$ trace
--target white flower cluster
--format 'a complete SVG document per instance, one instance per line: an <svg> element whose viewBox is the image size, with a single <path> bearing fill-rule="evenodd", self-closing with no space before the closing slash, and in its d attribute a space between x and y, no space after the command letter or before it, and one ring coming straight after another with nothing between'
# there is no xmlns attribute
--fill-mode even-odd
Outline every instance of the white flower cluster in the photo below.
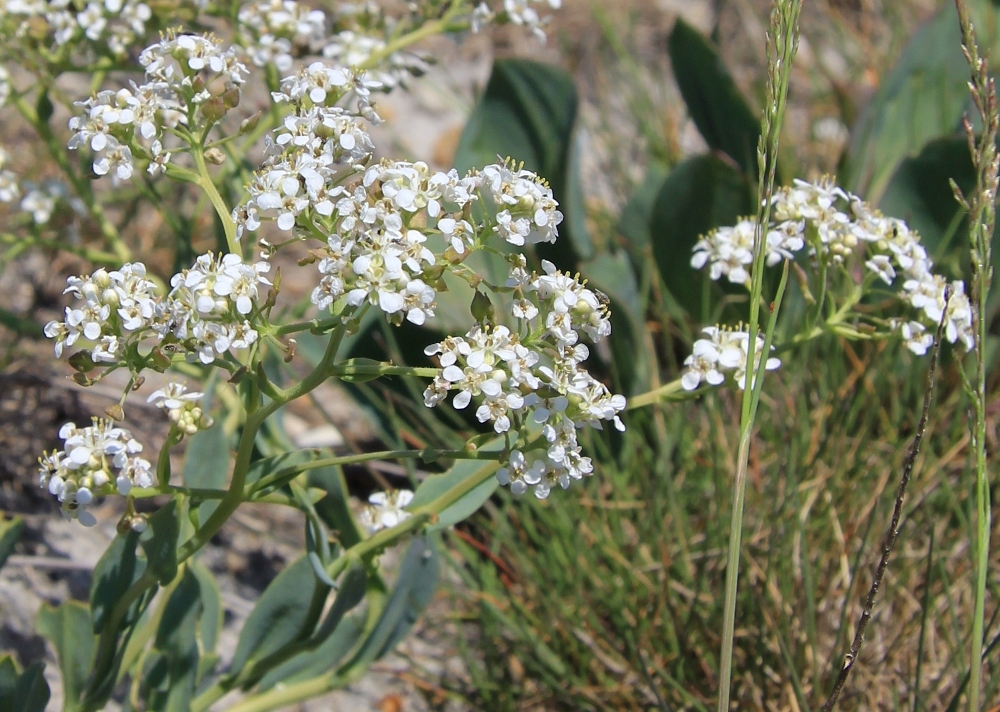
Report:
<svg viewBox="0 0 1000 712"><path fill-rule="evenodd" d="M503 0L502 9L497 19L526 27L543 43L546 39L544 28L550 18L540 16L534 5L540 4L534 0ZM481 4L477 14L484 19L496 17L496 13L491 13L486 6ZM545 0L550 9L558 9L561 5L561 0Z"/></svg>
<svg viewBox="0 0 1000 712"><path fill-rule="evenodd" d="M367 162L375 149L366 130L351 116L338 107L315 106L285 118L282 126L274 131L275 137L269 144L268 155L248 187L249 199L233 211L233 219L237 226L237 236L241 238L245 230L257 231L263 220L275 220L279 229L292 230L300 214L307 213L327 218L333 214L335 202L345 191L336 184L355 166Z"/></svg>
<svg viewBox="0 0 1000 712"><path fill-rule="evenodd" d="M0 109L6 104L12 90L9 71L2 65L0 65Z"/></svg>
<svg viewBox="0 0 1000 712"><path fill-rule="evenodd" d="M382 122L371 103L371 92L386 88L382 82L373 78L365 70L331 65L317 60L301 68L294 74L284 77L281 81L281 91L271 93L275 103L289 103L304 107L312 105L331 107L348 95L352 95L356 100L356 114L375 124Z"/></svg>
<svg viewBox="0 0 1000 712"><path fill-rule="evenodd" d="M732 375L735 385L741 390L745 387L750 338L747 331L709 326L701 330L707 337L695 341L692 354L683 362L687 368L681 378L681 386L688 391L695 390L703 382L713 386L722 384L728 375ZM764 338L758 333L755 341L754 358L756 366L751 377L751 388L755 380L755 376L765 344ZM774 370L780 366L780 360L775 357L768 357L765 363L765 370Z"/></svg>
<svg viewBox="0 0 1000 712"><path fill-rule="evenodd" d="M320 50L327 34L326 14L321 10L309 8L293 0L266 0L244 4L240 9L237 18L242 41L252 62L259 68L271 63L280 71L284 72L292 69L294 53L313 54Z"/></svg>
<svg viewBox="0 0 1000 712"><path fill-rule="evenodd" d="M20 185L17 174L6 167L9 161L9 153L0 146L0 203L15 203L20 199L18 206L21 210L30 214L35 225L45 225L50 221L60 201L79 214L85 213L85 207L80 199L73 195L66 184L58 180L50 179L39 182L26 181Z"/></svg>
<svg viewBox="0 0 1000 712"><path fill-rule="evenodd" d="M497 230L506 241L513 245L536 244L542 242L555 242L558 234L557 228L564 218L546 181L532 172L516 166L510 160L488 166L481 171L481 186L492 199L498 209L496 216Z"/></svg>
<svg viewBox="0 0 1000 712"><path fill-rule="evenodd" d="M740 219L735 226L720 227L699 240L695 246L691 264L696 269L701 269L708 262L711 279L717 280L724 276L732 283L750 286L750 275L747 268L753 263L753 253L756 224L756 219ZM789 232L780 228L769 230L766 239L766 264L772 267L783 259L792 259L793 253L802 249L805 243L798 231Z"/></svg>
<svg viewBox="0 0 1000 712"><path fill-rule="evenodd" d="M170 160L172 154L165 148L166 130L190 123L197 108L202 112L199 120L211 126L239 102L239 87L245 82L246 68L239 62L234 48L223 48L220 40L211 36L180 34L170 31L161 40L142 51L138 60L144 68L147 82L114 91L105 90L84 101L76 102L84 112L70 119L69 127L73 134L68 143L69 149L88 148L96 154L92 169L97 176L111 175L115 181L129 180L133 172L133 151L148 162L148 172L156 176Z"/></svg>
<svg viewBox="0 0 1000 712"><path fill-rule="evenodd" d="M70 519L77 519L86 526L96 525L96 517L86 509L96 497L117 491L120 495L127 495L133 487L151 487L155 481L150 462L138 456L143 448L128 430L116 426L110 421L95 418L91 426L79 428L74 423L66 423L59 431L59 437L65 441L64 449L46 453L39 460L39 485L58 498L63 514Z"/></svg>
<svg viewBox="0 0 1000 712"><path fill-rule="evenodd" d="M518 495L532 487L536 497L546 498L555 484L567 489L573 480L593 473L590 458L583 456L577 438L577 430L586 426L601 428L601 421L611 421L619 431L625 428L618 415L625 407L625 397L613 394L581 365L589 357L589 349L578 340L581 331L596 342L610 334L610 315L603 298L578 280L557 270L551 263L543 262L545 275L528 274L520 255L508 285L515 291L513 313L526 338L502 325L476 325L463 337L450 337L425 349L426 355L437 356L443 370L424 391L425 404L430 408L444 400L451 391L457 391L451 403L458 410L467 407L474 397L483 399L475 414L480 422L491 422L497 433L517 432L527 442L533 425L541 425L543 443L538 450L514 450L496 477Z"/></svg>
<svg viewBox="0 0 1000 712"><path fill-rule="evenodd" d="M902 276L901 298L912 307L921 311L924 321L892 321L910 350L917 354L924 354L933 339L926 327L934 327L946 315L946 337L950 343L961 342L966 349L973 348L972 311L962 281L951 282L951 298L945 303L946 280L932 271L933 263L920 243L919 236L900 220L883 216L859 198L835 186L828 177L813 183L796 180L793 185L777 191L772 200L771 219L767 232L766 245L768 266L792 258L807 245L812 260L839 266L863 253L863 265L871 276L891 286ZM753 261L754 219L742 219L735 226L717 229L701 239L695 246L691 264L697 270L707 265L713 281L725 276L732 282L749 286L750 278L747 268Z"/></svg>
<svg viewBox="0 0 1000 712"><path fill-rule="evenodd" d="M212 426L213 420L202 408L200 402L204 397L204 393L188 391L185 385L175 381L170 381L163 388L156 391L148 397L147 402L162 409L166 412L173 427L183 435L192 435L201 430L207 429Z"/></svg>
<svg viewBox="0 0 1000 712"><path fill-rule="evenodd" d="M67 0L6 0L0 7L0 37L5 41L30 39L50 48L73 48L81 44L90 44L97 53L110 52L119 56L126 54L130 46L145 35L153 14L149 3L138 0L84 0L71 2Z"/></svg>
<svg viewBox="0 0 1000 712"><path fill-rule="evenodd" d="M435 220L456 233L458 222L445 208L454 209L459 218L474 199L472 191L475 181L459 177L455 171L433 173L422 163L384 161L368 169L361 182L349 191L341 187L333 212L329 226L323 230L329 234L319 265L321 282L312 295L312 302L324 310L346 293L347 304L356 307L366 302L376 306L398 323L403 317L418 325L434 314L435 293L425 272L438 263L438 257L426 246L429 230L406 226L432 224Z"/></svg>
<svg viewBox="0 0 1000 712"><path fill-rule="evenodd" d="M15 201L19 198L21 193L17 175L7 167L10 157L8 152L0 145L0 202L5 203L11 203Z"/></svg>
<svg viewBox="0 0 1000 712"><path fill-rule="evenodd" d="M404 509L413 501L414 493L409 490L395 490L386 492L377 492L370 495L368 500L369 504L362 511L359 516L361 524L371 533L384 529L391 528L409 518L411 514Z"/></svg>
<svg viewBox="0 0 1000 712"><path fill-rule="evenodd" d="M74 296L78 304L66 308L64 321L52 321L45 326L45 335L56 340L55 352L58 357L82 337L94 344L89 353L94 363L120 363L132 348L151 336L172 349L186 351L190 358L209 364L233 348L246 348L257 340L258 335L248 319L254 315L261 285L271 284L264 276L271 266L265 261L247 265L235 254L215 256L209 252L198 257L194 266L171 277L171 290L165 298L156 294L154 283L145 278L146 268L142 263L131 263L111 272L100 269L88 277L70 277L65 292Z"/></svg>
<svg viewBox="0 0 1000 712"><path fill-rule="evenodd" d="M252 62L258 66L273 64L279 71L288 72L293 66L294 57L322 56L333 62L334 68L371 70L379 88L390 89L403 83L409 76L426 71L428 65L418 55L403 51L392 52L384 56L392 22L383 17L377 6L366 7L363 12L351 12L349 8L339 6L335 17L331 21L323 10L309 8L294 0L265 0L244 5L238 15L240 40Z"/></svg>

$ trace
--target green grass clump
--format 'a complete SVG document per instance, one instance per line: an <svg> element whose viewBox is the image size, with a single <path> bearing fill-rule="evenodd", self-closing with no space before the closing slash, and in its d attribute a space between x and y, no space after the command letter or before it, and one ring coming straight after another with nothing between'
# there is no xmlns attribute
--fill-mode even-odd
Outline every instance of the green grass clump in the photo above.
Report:
<svg viewBox="0 0 1000 712"><path fill-rule="evenodd" d="M498 504L452 537L465 583L476 591L472 606L482 624L479 660L472 660L474 709L549 710L711 709L717 693L726 552L739 394L719 391L695 403L671 404L631 416L627 434L594 438L595 474L577 496ZM888 345L857 347L831 339L785 355L780 377L768 377L750 459L734 658L733 701L736 709L816 709L826 700L853 634L890 515L903 460L919 418L927 363ZM967 680L968 621L974 604L969 533L973 472L969 465L966 411L955 363L945 354L930 422L905 503L900 532L861 655L841 699L840 709L946 710ZM988 597L983 700L1000 699L1000 657L990 642L997 640L997 581L992 580ZM796 368L795 363L823 364L814 368Z"/></svg>

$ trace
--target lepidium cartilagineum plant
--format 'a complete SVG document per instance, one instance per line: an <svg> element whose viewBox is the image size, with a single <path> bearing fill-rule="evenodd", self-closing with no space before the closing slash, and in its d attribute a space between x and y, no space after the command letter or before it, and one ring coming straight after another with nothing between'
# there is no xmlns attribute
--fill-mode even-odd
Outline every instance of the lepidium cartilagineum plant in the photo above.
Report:
<svg viewBox="0 0 1000 712"><path fill-rule="evenodd" d="M63 248L97 264L92 273L68 279L64 317L43 328L82 386L127 371L128 387L106 416L60 427L61 448L40 457L40 485L59 501L63 515L87 527L96 523L93 506L100 498L122 498L118 535L94 573L89 609L73 602L41 612L39 629L52 632L62 668L66 710L100 710L115 692L135 709L206 710L232 690L243 694L226 709L269 710L348 684L399 641L432 588L437 562L432 531L469 516L499 484L542 498L593 472L576 436L583 427L624 427L618 415L626 403L587 371L588 345L611 334L607 299L579 278L533 256L531 244L556 241L562 216L545 179L506 159L464 174L431 171L426 164L378 158L368 127L381 121L374 98L422 72L429 58L408 51L409 45L432 34L474 32L488 22L513 22L542 35L544 20L529 0L491 4L456 1L411 3L406 17L386 18L372 4L339 4L332 14L289 0L250 2L25 1L4 3L0 16L3 59L0 98L33 127L63 176L34 185L16 175L5 152L0 197L8 206L7 258L28 247ZM332 379L359 382L389 375L425 378L424 405L470 409L489 432L457 450L401 450L332 457L315 450L287 451L266 427L276 411ZM240 506L294 506L306 521L308 551L270 584L250 616L226 670L215 651L221 608L212 576L196 556ZM372 314L395 325L432 320L446 278L466 281L475 291L467 332L425 345L426 365L411 367L341 356L343 340ZM355 518L337 465L404 458L469 461L410 490L378 492ZM115 220L115 195L152 206L176 230L178 271L164 280L136 257ZM149 399L170 421L167 443L152 455L129 430L127 397L151 371L169 376ZM275 306L282 276L271 266L276 254L292 244L306 244L310 257L299 265L317 284L307 303L290 310ZM326 348L311 372L288 385L264 364L295 360L296 334L320 335ZM184 204L215 208L215 249L198 254ZM14 696L41 710L49 694L32 670L19 674L8 657ZM391 595L377 571L381 552L405 539L413 539ZM493 285L466 264L469 257L483 251L502 256L510 267L506 280ZM171 471L170 448L189 442L184 480ZM255 114L239 109L255 86L265 103ZM251 174L244 158L263 140L264 159ZM58 110L69 114L64 131L52 120ZM155 497L159 508L136 507L137 500ZM90 95L72 94L82 80Z"/></svg>
<svg viewBox="0 0 1000 712"><path fill-rule="evenodd" d="M95 525L94 504L99 498L122 497L118 535L94 572L90 602L43 609L37 625L58 649L66 710L100 710L114 693L133 709L207 710L218 701L242 712L275 709L350 683L401 639L432 589L438 565L433 531L470 516L499 485L543 499L594 471L577 438L581 430L609 425L620 430L626 402L588 372L589 345L611 336L608 299L578 276L536 257L531 245L556 240L563 216L546 181L508 158L469 172L433 172L426 164L379 158L368 128L379 121L377 96L411 81L431 60L409 48L429 35L473 32L490 22L515 22L542 36L545 20L529 0L491 4L456 0L412 2L405 17L385 17L373 5L340 3L330 12L288 0L243 3L116 0L17 0L0 8L0 101L32 127L61 176L31 183L14 172L17 156L0 151L0 201L6 204L5 261L32 247L65 250L95 264L91 273L67 280L65 315L43 329L83 386L124 370L129 386L104 418L61 426L61 448L40 457L40 480L70 520ZM764 230L753 217L705 236L696 247L691 266L751 288L756 234L763 235L767 265L797 270L809 315L786 347L828 333L855 339L902 338L913 353L925 353L942 318L948 340L973 346L971 309L960 281L947 289L913 231L825 180L779 189L768 198ZM424 379L423 406L468 410L487 432L458 449L396 450L337 456L315 450L288 450L271 425L276 411L332 379L356 383L386 376ZM308 550L268 587L247 620L235 651L222 667L216 648L222 612L217 587L197 554L241 506L286 506L302 511ZM631 401L632 408L728 383L743 388L780 363L757 328L707 326L677 380ZM474 293L467 332L424 345L425 365L404 365L343 356L344 339L373 316L395 325L432 322L447 280L466 283ZM415 489L377 492L355 517L338 466L378 459L460 461ZM164 279L138 259L120 227L123 204L157 210L175 239L175 274ZM128 429L127 396L151 372L171 374L149 399L169 420L168 442L152 456ZM277 306L281 275L271 262L292 244L307 247L299 266L317 285L306 302L288 309ZM0 696L14 696L25 710L43 710L49 693L36 669L19 673L6 657ZM323 352L308 374L289 383L277 379L274 365L296 360L296 341L306 332L322 338ZM382 551L411 539L395 588L388 592L377 567ZM480 251L505 260L508 274L495 285L471 266ZM190 447L183 477L171 472L170 448L185 442ZM202 207L214 209L215 234L195 218ZM247 161L262 142L265 153L254 171ZM257 90L258 111L244 110ZM153 497L159 508L135 504Z"/></svg>

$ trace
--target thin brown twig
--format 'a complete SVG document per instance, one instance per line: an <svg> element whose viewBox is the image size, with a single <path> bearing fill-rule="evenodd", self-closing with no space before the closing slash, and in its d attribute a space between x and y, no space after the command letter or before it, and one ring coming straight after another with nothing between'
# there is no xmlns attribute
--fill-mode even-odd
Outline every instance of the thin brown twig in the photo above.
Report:
<svg viewBox="0 0 1000 712"><path fill-rule="evenodd" d="M937 330L934 347L932 351L921 415L912 444L904 460L890 525L882 545L882 553L866 598L855 636L848 652L845 656L832 692L822 708L822 712L830 712L836 703L857 658L864 640L864 635L873 613L874 604L889 562L889 558L899 532L899 526L905 494L923 438L926 428L933 396L938 358L947 315L947 308L951 294L949 285L945 290L945 307Z"/></svg>

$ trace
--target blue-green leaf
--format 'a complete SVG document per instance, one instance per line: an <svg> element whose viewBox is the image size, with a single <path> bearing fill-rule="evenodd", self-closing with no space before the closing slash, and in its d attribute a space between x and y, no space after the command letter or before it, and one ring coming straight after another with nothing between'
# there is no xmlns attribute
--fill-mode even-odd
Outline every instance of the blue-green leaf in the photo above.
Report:
<svg viewBox="0 0 1000 712"><path fill-rule="evenodd" d="M39 662L28 667L21 675L15 692L13 709L17 712L45 712L50 696L50 690L47 682L44 677L44 665Z"/></svg>
<svg viewBox="0 0 1000 712"><path fill-rule="evenodd" d="M44 603L39 611L36 623L36 630L52 644L56 651L61 673L65 699L74 703L79 700L81 692L85 689L93 661L96 643L96 639L91 628L91 617L87 606L77 601L67 601L57 607L52 607Z"/></svg>
<svg viewBox="0 0 1000 712"><path fill-rule="evenodd" d="M310 641L307 649L272 669L260 680L259 689L265 690L280 682L285 683L312 677L328 672L344 658L359 638L363 627L359 619L344 617L364 600L367 583L367 576L364 566L355 562L342 578L333 605Z"/></svg>
<svg viewBox="0 0 1000 712"><path fill-rule="evenodd" d="M151 687L147 709L165 712L189 712L198 670L199 654L197 639L197 626L202 614L202 595L200 581L188 567L166 603L155 638L154 648L161 656L159 665L154 669L153 678L158 684Z"/></svg>
<svg viewBox="0 0 1000 712"><path fill-rule="evenodd" d="M49 687L44 678L42 663L36 663L20 674L14 659L9 655L3 655L0 659L0 712L44 712L50 696Z"/></svg>
<svg viewBox="0 0 1000 712"><path fill-rule="evenodd" d="M140 534L130 532L116 537L99 561L95 568L92 580L90 596L91 612L94 633L101 632L113 607L135 580L141 576L145 567L145 562L136 557L136 547Z"/></svg>
<svg viewBox="0 0 1000 712"><path fill-rule="evenodd" d="M223 488L229 475L230 463L230 448L221 419L209 428L198 432L189 438L184 464L183 479L185 486L194 488L217 489ZM209 500L201 504L198 511L199 523L203 524L219 504L217 500Z"/></svg>
<svg viewBox="0 0 1000 712"><path fill-rule="evenodd" d="M429 504L464 480L474 477L486 470L496 471L500 466L494 461L472 460L459 460L446 472L428 476L417 489L409 508L414 509ZM490 497L499 485L496 478L490 477L438 514L437 522L427 527L426 531L433 532L453 525L467 518L481 507ZM498 451L503 447L502 438L494 438L479 450L483 451Z"/></svg>
<svg viewBox="0 0 1000 712"><path fill-rule="evenodd" d="M202 607L202 613L199 625L199 631L203 650L207 652L214 652L218 641L218 636L223 624L223 610L219 588L215 578L205 565L198 561L193 561L189 566L190 570L199 582Z"/></svg>
<svg viewBox="0 0 1000 712"><path fill-rule="evenodd" d="M180 530L177 501L171 500L148 519L149 525L148 530L141 536L141 545L145 553L150 571L155 574L161 586L171 582L177 574L178 565L177 558L177 547Z"/></svg>
<svg viewBox="0 0 1000 712"><path fill-rule="evenodd" d="M877 92L854 127L840 182L845 187L875 203L879 203L893 175L906 157L915 156L933 139L955 133L969 102L968 86L969 69L961 50L961 37L954 4L948 3L912 37L893 69L882 81Z"/></svg>
<svg viewBox="0 0 1000 712"><path fill-rule="evenodd" d="M440 559L435 538L419 536L413 539L401 565L396 585L377 623L349 664L350 668L364 667L387 654L406 636L431 599L437 587L440 573Z"/></svg>
<svg viewBox="0 0 1000 712"><path fill-rule="evenodd" d="M349 548L362 540L362 536L348 505L349 498L341 467L324 467L310 471L307 478L307 485L325 490L327 495L315 504L315 510L326 526L335 531L343 548Z"/></svg>
<svg viewBox="0 0 1000 712"><path fill-rule="evenodd" d="M295 641L304 639L312 633L317 595L329 590L317 580L308 558L303 556L280 573L265 590L247 620L241 633L232 661L231 670L238 673L252 660L260 659Z"/></svg>

